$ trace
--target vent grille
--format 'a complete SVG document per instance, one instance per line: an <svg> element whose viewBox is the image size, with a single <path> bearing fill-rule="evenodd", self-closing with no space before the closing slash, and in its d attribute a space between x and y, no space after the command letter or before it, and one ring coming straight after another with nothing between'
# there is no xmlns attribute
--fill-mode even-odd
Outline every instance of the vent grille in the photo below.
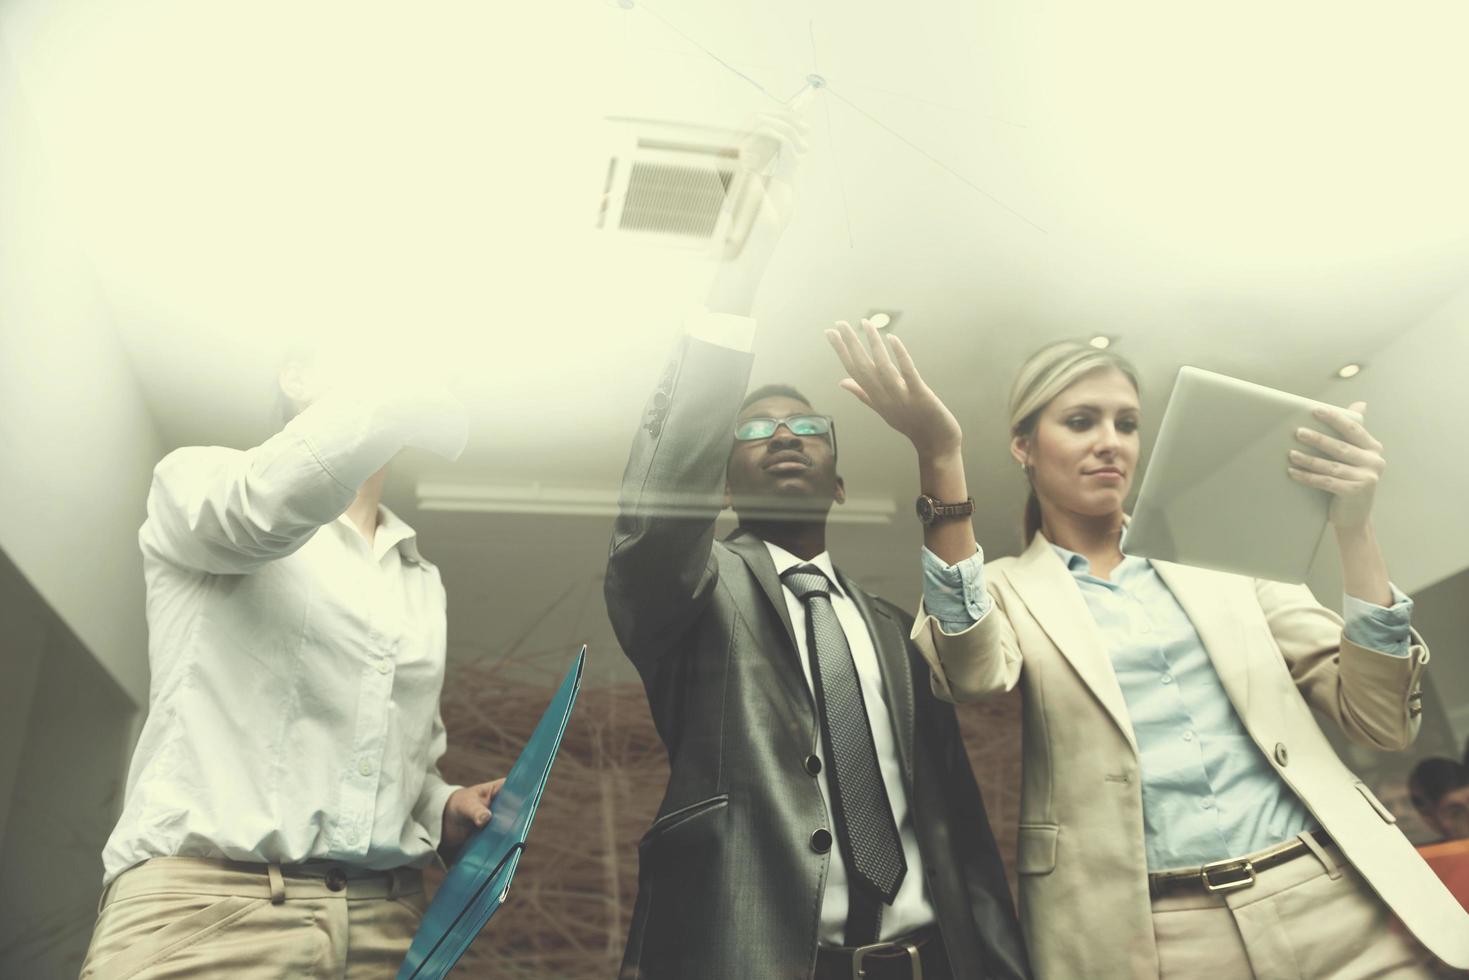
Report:
<svg viewBox="0 0 1469 980"><path fill-rule="evenodd" d="M648 243L707 252L712 248L727 257L738 254L752 224L764 187L740 169L739 133L707 127L643 119L609 118L610 156L595 224L598 229Z"/></svg>
<svg viewBox="0 0 1469 980"><path fill-rule="evenodd" d="M632 163L625 199L618 226L622 230L655 232L709 238L714 234L733 176L732 171L701 166L688 166L640 161Z"/></svg>

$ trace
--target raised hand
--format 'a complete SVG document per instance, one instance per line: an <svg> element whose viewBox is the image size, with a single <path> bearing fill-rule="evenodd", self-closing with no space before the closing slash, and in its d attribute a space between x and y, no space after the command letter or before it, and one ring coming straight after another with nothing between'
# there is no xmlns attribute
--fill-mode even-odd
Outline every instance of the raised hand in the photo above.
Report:
<svg viewBox="0 0 1469 980"><path fill-rule="evenodd" d="M935 459L958 454L962 446L962 430L955 416L923 380L906 348L896 336L888 335L885 339L867 319L861 321L867 340L866 345L848 322L841 321L824 333L849 375L839 384L872 409L893 428L909 439L922 459Z"/></svg>
<svg viewBox="0 0 1469 980"><path fill-rule="evenodd" d="M794 180L800 159L808 147L806 136L810 126L792 111L757 114L748 124L740 143L739 159L748 189L736 204L742 211L729 217L735 223L748 219L752 224L739 250L724 254L709 294L708 305L712 311L747 315L753 306L755 294L794 209ZM743 209L756 209L752 216Z"/></svg>
<svg viewBox="0 0 1469 980"><path fill-rule="evenodd" d="M1368 522L1376 488L1385 469L1382 444L1370 434L1363 424L1339 409L1322 407L1313 413L1333 428L1342 438L1335 438L1308 428L1297 429L1296 437L1299 441L1323 454L1326 459L1293 448L1289 454L1289 475L1297 481L1334 494L1328 518L1337 531L1350 531L1362 528ZM1355 402L1348 410L1364 416L1366 402Z"/></svg>
<svg viewBox="0 0 1469 980"><path fill-rule="evenodd" d="M740 143L740 166L750 177L759 179L765 185L760 220L775 223L783 228L791 213L794 178L801 158L809 147L807 139L809 124L792 110L756 114L749 122Z"/></svg>

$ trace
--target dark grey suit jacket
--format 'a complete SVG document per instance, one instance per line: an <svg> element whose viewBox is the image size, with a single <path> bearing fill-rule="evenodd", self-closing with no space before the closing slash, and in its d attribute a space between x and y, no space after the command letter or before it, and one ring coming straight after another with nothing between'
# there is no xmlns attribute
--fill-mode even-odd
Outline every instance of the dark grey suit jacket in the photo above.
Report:
<svg viewBox="0 0 1469 980"><path fill-rule="evenodd" d="M764 543L746 532L714 540L735 419L748 381L751 356L688 337L653 395L626 469L606 581L607 606L620 643L642 676L656 725L669 754L672 775L657 818L641 841L639 891L621 976L643 980L807 980L814 970L820 910L830 860L839 859L837 848L820 854L810 840L828 822L818 782L802 765L808 754L819 751L820 730L812 694L803 673L779 578ZM911 617L837 573L861 612L878 652L923 866L908 871L924 875L956 978L1025 977L1026 959L1003 869L951 707L931 695L926 664L908 640Z"/></svg>

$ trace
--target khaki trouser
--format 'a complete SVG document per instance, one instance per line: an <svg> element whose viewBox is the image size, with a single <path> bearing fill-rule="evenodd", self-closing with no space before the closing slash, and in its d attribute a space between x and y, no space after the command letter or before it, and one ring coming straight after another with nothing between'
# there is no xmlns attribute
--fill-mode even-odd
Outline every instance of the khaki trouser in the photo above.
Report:
<svg viewBox="0 0 1469 980"><path fill-rule="evenodd" d="M394 978L426 908L421 873L413 868L371 873L323 861L282 867L179 856L148 860L117 877L102 894L98 919L81 976L83 980L161 980L165 978L230 978L236 980L295 978Z"/></svg>
<svg viewBox="0 0 1469 980"><path fill-rule="evenodd" d="M1333 845L1260 872L1253 886L1223 892L1167 895L1152 902L1155 937L1163 980L1362 980L1366 978L1424 978L1438 976L1429 964L1437 961L1417 943Z"/></svg>

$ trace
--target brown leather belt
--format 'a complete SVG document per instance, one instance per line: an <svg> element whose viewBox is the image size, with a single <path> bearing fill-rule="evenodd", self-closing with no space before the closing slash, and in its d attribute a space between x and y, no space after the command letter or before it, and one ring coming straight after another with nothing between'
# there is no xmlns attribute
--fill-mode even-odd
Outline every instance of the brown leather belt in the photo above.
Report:
<svg viewBox="0 0 1469 980"><path fill-rule="evenodd" d="M931 926L916 932L882 943L859 947L819 946L813 980L929 980L948 980L952 976L943 944L936 926Z"/></svg>
<svg viewBox="0 0 1469 980"><path fill-rule="evenodd" d="M1152 899L1182 892L1222 892L1253 886L1258 873L1312 852L1311 848L1298 837L1276 846L1244 857L1213 862L1196 869L1148 874L1149 890ZM1332 846L1333 841L1323 829L1306 834L1323 848Z"/></svg>

